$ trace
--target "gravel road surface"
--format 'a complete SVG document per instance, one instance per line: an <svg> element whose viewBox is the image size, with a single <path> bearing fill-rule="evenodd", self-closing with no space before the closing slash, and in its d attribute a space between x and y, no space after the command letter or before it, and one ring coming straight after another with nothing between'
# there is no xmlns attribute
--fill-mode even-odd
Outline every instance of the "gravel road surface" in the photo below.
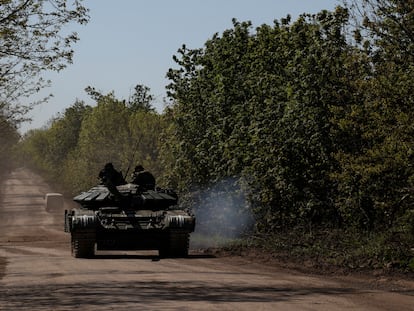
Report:
<svg viewBox="0 0 414 311"><path fill-rule="evenodd" d="M357 282L344 278L309 275L242 257L216 257L191 250L188 259L160 259L157 252L134 252L98 253L94 259L74 259L70 253L70 236L63 231L63 210L45 212L44 194L55 191L37 175L23 167L10 173L2 182L0 202L0 310L197 310L378 310L414 310L414 283L406 280L402 286L381 288L369 286L369 282ZM65 208L70 208L73 204L69 199L65 204Z"/></svg>

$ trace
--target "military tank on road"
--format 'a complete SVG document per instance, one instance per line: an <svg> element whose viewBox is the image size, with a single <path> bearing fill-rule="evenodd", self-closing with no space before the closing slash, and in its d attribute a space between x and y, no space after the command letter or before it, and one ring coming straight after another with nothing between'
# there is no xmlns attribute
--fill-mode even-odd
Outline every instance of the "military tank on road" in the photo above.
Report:
<svg viewBox="0 0 414 311"><path fill-rule="evenodd" d="M195 225L195 218L191 211L178 207L178 196L172 191L158 188L146 189L136 184L129 183L117 186L101 184L94 187L89 190L78 195L72 199L81 206L70 210L65 210L65 231L71 233L71 245L72 255L77 258L86 258L94 256L95 250L158 250L160 257L184 257L188 255L190 233L194 231Z"/></svg>

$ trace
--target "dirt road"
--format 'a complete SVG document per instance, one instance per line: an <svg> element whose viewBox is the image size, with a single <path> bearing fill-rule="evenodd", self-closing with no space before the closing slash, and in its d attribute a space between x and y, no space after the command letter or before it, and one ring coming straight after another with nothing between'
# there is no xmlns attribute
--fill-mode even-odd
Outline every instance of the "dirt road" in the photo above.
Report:
<svg viewBox="0 0 414 311"><path fill-rule="evenodd" d="M333 278L304 275L278 267L269 266L238 257L218 258L190 252L190 257L185 259L159 259L157 252L105 253L101 253L94 259L76 259L71 257L69 246L69 235L63 232L63 210L52 214L45 211L43 195L53 190L38 176L25 169L13 171L3 184L0 206L0 310L281 310L414 310L414 284L405 281L405 287L393 290L379 290L359 283ZM72 203L67 201L66 208Z"/></svg>

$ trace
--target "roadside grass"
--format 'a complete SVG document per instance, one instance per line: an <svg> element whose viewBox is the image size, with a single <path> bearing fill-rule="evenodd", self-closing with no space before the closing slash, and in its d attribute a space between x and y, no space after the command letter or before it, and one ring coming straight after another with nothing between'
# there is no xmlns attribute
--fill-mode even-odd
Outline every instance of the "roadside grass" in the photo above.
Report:
<svg viewBox="0 0 414 311"><path fill-rule="evenodd" d="M299 230L269 234L257 234L241 239L228 241L215 237L217 244L221 251L237 255L247 255L259 252L279 261L295 263L300 266L312 267L320 270L341 269L345 271L359 271L370 270L397 271L405 273L414 273L414 238L410 233L402 232L360 232L335 229L321 230L306 232Z"/></svg>
<svg viewBox="0 0 414 311"><path fill-rule="evenodd" d="M244 240L238 239L234 239L226 237L221 236L220 234L216 234L212 235L210 234L194 233L191 236L190 245L192 249L196 249L225 248L229 247L231 245L242 245Z"/></svg>

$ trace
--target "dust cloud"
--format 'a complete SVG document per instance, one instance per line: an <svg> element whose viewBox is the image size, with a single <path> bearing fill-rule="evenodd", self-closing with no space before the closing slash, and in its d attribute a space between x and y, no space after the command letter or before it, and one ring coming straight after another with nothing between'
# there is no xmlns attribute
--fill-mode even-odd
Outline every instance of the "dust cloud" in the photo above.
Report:
<svg viewBox="0 0 414 311"><path fill-rule="evenodd" d="M242 190L237 179L227 179L219 182L207 189L202 189L191 194L191 202L192 208L196 217L196 229L191 238L191 248L195 248L216 247L241 237L252 229L254 222L254 218L244 192Z"/></svg>

